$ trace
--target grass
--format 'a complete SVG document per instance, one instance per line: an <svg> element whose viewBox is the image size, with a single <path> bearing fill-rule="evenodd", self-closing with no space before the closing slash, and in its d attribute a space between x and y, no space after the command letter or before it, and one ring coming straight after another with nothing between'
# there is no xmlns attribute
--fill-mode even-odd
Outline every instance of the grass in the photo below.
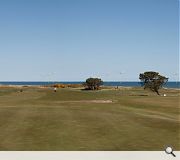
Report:
<svg viewBox="0 0 180 160"><path fill-rule="evenodd" d="M68 151L99 151L144 150L152 151L153 150L163 150L166 145L172 145L175 150L180 150L180 125L179 112L180 107L179 102L180 94L178 90L161 90L161 93L166 93L167 97L158 96L154 93L137 88L113 90L89 91L83 91L79 89L59 89L55 94L52 89L29 88L25 88L22 93L18 92L18 88L6 88L0 89L0 150L12 150L17 151L21 150L38 151L44 150L45 151L55 150ZM99 100L112 100L112 103L101 103ZM97 100L95 104L93 100Z"/></svg>

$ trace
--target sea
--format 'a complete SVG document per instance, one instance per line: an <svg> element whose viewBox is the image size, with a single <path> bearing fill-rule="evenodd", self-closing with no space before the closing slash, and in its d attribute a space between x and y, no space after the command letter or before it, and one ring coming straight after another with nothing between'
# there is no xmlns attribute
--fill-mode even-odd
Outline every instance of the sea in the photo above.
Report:
<svg viewBox="0 0 180 160"><path fill-rule="evenodd" d="M4 82L0 82L0 85L19 85L24 86L28 85L35 86L41 86L54 84L58 83L65 84L81 84L84 82L80 81L67 81L63 82L59 81L48 81L44 82L46 81L41 82L43 81L36 82L38 81L34 82L36 81L31 82L25 81L22 82L18 81L19 82L11 81L2 81ZM105 81L103 85L106 86L116 86L133 87L140 87L141 85L141 83L137 81L138 82L133 81L135 82L129 81ZM180 84L179 80L178 82L174 82L170 81L172 82L168 82L162 87L169 88L180 88Z"/></svg>

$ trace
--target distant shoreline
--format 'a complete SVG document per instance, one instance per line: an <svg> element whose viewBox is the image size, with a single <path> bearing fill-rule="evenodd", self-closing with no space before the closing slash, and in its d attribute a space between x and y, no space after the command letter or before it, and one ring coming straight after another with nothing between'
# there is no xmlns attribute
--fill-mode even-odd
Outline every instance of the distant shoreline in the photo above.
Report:
<svg viewBox="0 0 180 160"><path fill-rule="evenodd" d="M0 88L51 88L54 86L50 85L4 85L0 84ZM124 89L141 88L142 88L144 87L138 86L118 86L119 87L117 88L117 86L106 86L102 86L102 89L119 89L123 88L121 89L125 88ZM180 88L170 88L162 87L162 89L167 90L180 90ZM81 87L66 87L68 86L64 87L65 88L83 88Z"/></svg>
<svg viewBox="0 0 180 160"><path fill-rule="evenodd" d="M33 87L38 86L47 86L55 84L60 84L69 85L67 84L74 85L78 85L83 83L83 81L68 81L70 82L66 81L64 82L52 81L50 82L46 81L40 82L42 81L37 82L33 81L34 82L28 81L30 82L22 81L24 82L16 81L18 82L13 81L9 82L11 81L1 81L0 84L0 86L29 86ZM111 87L141 87L141 85L140 81L118 81L120 82L116 81L104 81L104 82L103 86L108 87L108 86ZM168 81L166 85L164 85L165 90L166 88L170 89L172 88L173 89L180 89L180 82L178 82L170 81L169 83Z"/></svg>

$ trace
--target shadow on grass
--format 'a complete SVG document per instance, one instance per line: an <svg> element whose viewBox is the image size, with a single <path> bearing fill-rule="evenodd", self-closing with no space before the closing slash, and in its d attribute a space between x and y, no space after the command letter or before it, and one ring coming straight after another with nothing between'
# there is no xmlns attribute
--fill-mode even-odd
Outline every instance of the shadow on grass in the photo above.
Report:
<svg viewBox="0 0 180 160"><path fill-rule="evenodd" d="M93 90L88 88L84 88L80 90L83 91L100 91L102 89L97 89Z"/></svg>
<svg viewBox="0 0 180 160"><path fill-rule="evenodd" d="M147 96L149 95L141 94L139 95L128 95L131 96Z"/></svg>

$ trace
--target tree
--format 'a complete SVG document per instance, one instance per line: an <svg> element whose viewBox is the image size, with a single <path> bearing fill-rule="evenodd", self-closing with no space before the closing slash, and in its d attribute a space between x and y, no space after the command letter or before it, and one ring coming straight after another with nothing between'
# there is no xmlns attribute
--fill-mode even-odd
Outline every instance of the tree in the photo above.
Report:
<svg viewBox="0 0 180 160"><path fill-rule="evenodd" d="M165 78L167 77L161 75L157 72L151 71L147 71L149 72L140 73L139 78L141 81L142 86L144 86L144 89L148 88L152 91L158 93L156 94L160 95L158 90L161 88L162 88L163 85L167 83L168 79L169 78Z"/></svg>
<svg viewBox="0 0 180 160"><path fill-rule="evenodd" d="M103 81L101 79L97 78L90 78L86 79L86 82L84 83L83 84L86 89L91 90L98 90L99 89L102 84L103 86Z"/></svg>

